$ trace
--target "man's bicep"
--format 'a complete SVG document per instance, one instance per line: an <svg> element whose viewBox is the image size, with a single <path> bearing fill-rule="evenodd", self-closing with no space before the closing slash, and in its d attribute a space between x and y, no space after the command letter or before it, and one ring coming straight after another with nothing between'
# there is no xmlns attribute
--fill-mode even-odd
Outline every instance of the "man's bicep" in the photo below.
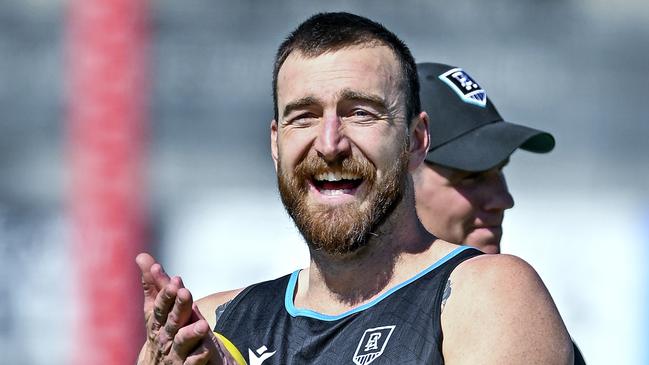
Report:
<svg viewBox="0 0 649 365"><path fill-rule="evenodd" d="M533 268L519 258L506 255L487 255L465 262L451 276L453 291L447 300L442 314L443 344L443 353L447 364L507 364L511 363L540 364L568 364L572 362L572 349L569 336L550 295Z"/></svg>
<svg viewBox="0 0 649 365"><path fill-rule="evenodd" d="M220 309L224 310L228 303L238 295L243 289L238 289L230 291L217 293L212 294L197 301L196 304L201 313L208 322L208 323L213 330L215 325L218 318L216 312Z"/></svg>

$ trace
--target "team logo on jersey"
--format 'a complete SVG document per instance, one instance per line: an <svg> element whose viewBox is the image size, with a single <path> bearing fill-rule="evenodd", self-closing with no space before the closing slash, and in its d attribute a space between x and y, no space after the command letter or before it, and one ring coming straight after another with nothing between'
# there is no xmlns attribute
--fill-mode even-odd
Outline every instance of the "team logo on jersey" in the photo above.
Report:
<svg viewBox="0 0 649 365"><path fill-rule="evenodd" d="M254 352L253 351L249 349L249 355L250 365L260 365L267 359L274 355L276 351L271 352L267 352L267 349L268 350L266 346L262 346Z"/></svg>
<svg viewBox="0 0 649 365"><path fill-rule="evenodd" d="M364 333L359 343L354 355L353 362L358 365L366 365L371 363L382 354L386 346L395 327L394 325L390 326L386 326L368 329Z"/></svg>
<svg viewBox="0 0 649 365"><path fill-rule="evenodd" d="M472 104L483 107L486 107L487 98L486 91L480 87L480 85L465 72L460 68L455 68L450 70L449 70L439 76L439 79L446 83L449 87L455 91L463 101Z"/></svg>

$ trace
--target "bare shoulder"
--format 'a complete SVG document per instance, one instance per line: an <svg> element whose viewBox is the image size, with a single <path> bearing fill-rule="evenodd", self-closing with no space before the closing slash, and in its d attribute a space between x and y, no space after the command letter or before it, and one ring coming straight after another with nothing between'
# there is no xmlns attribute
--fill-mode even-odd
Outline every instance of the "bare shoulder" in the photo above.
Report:
<svg viewBox="0 0 649 365"><path fill-rule="evenodd" d="M211 328L215 327L216 321L216 311L220 306L224 306L238 295L244 288L222 292L215 293L202 298L196 301L196 305L202 314L208 322Z"/></svg>
<svg viewBox="0 0 649 365"><path fill-rule="evenodd" d="M481 363L486 364L520 363L533 364L567 364L572 362L572 347L568 333L550 294L537 273L527 262L515 256L502 254L498 255L482 255L468 260L459 265L451 275L448 284L450 288L442 314L442 329L444 333L443 351L447 364Z"/></svg>
<svg viewBox="0 0 649 365"><path fill-rule="evenodd" d="M545 289L541 279L532 266L522 259L516 256L505 254L485 254L469 259L458 266L451 275L451 279L460 280L468 287L474 287L475 290L485 290L484 285L496 286L503 290L509 288L515 288L519 285L523 287L532 286L541 286Z"/></svg>

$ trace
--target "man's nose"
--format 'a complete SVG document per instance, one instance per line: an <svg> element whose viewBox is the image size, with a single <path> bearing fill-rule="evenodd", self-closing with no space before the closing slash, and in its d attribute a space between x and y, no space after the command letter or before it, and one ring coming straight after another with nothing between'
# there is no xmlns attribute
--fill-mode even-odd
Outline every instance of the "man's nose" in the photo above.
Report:
<svg viewBox="0 0 649 365"><path fill-rule="evenodd" d="M514 200L508 189L504 174L500 171L499 171L492 174L491 175L486 183L487 189L485 189L485 198L484 209L488 211L503 211L512 208L514 205Z"/></svg>
<svg viewBox="0 0 649 365"><path fill-rule="evenodd" d="M323 117L314 146L319 156L326 161L331 162L345 158L351 153L351 145L349 140L345 134L344 127L341 120L338 115L333 113L330 115L325 114Z"/></svg>

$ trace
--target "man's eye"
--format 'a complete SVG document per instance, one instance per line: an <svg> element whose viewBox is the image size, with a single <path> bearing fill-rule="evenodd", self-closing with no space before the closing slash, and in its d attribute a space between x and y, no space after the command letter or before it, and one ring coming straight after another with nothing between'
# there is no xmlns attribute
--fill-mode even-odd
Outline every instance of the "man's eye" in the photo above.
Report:
<svg viewBox="0 0 649 365"><path fill-rule="evenodd" d="M303 126L308 125L314 122L317 118L318 117L311 113L303 113L291 118L290 117L286 124L290 124L299 126Z"/></svg>
<svg viewBox="0 0 649 365"><path fill-rule="evenodd" d="M458 181L460 185L471 185L476 183L479 182L482 177L483 176L479 173L472 173L461 177Z"/></svg>
<svg viewBox="0 0 649 365"><path fill-rule="evenodd" d="M366 110L362 109L354 109L349 113L347 117L350 121L361 122L372 121L370 120L376 119L374 114Z"/></svg>

